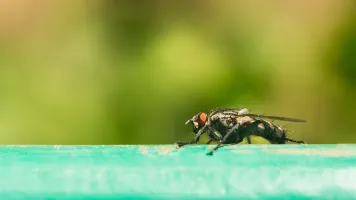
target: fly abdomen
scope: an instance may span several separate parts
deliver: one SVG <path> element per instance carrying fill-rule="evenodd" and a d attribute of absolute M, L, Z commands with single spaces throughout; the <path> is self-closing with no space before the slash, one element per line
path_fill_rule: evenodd
<path fill-rule="evenodd" d="M 271 143 L 276 144 L 284 144 L 285 142 L 285 137 L 286 133 L 284 129 L 282 127 L 278 126 L 275 124 L 268 121 L 265 121 L 263 120 L 266 127 L 265 135 L 266 139 L 270 140 Z"/>

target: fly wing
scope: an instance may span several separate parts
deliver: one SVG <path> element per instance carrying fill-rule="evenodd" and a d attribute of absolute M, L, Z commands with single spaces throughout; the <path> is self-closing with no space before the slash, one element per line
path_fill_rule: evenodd
<path fill-rule="evenodd" d="M 242 114 L 235 117 L 245 116 L 256 117 L 270 119 L 285 121 L 296 122 L 308 122 L 305 120 L 293 118 L 284 117 L 274 116 L 270 116 L 255 114 Z"/>

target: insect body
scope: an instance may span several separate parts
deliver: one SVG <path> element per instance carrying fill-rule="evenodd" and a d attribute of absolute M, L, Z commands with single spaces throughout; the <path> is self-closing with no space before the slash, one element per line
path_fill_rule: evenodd
<path fill-rule="evenodd" d="M 285 129 L 265 119 L 279 120 L 295 122 L 307 122 L 304 120 L 284 117 L 260 115 L 256 114 L 249 114 L 246 108 L 240 109 L 230 108 L 218 109 L 208 114 L 201 112 L 197 114 L 187 121 L 186 124 L 192 124 L 193 130 L 195 136 L 193 140 L 189 142 L 177 142 L 178 148 L 188 144 L 197 144 L 201 136 L 204 132 L 208 135 L 209 139 L 206 144 L 210 144 L 213 140 L 218 142 L 216 147 L 209 152 L 210 155 L 224 144 L 228 144 L 239 143 L 246 137 L 249 144 L 251 144 L 250 136 L 253 135 L 261 136 L 269 141 L 273 144 L 285 144 L 287 141 L 297 143 L 306 143 L 303 141 L 298 141 L 293 139 L 287 138 Z"/>

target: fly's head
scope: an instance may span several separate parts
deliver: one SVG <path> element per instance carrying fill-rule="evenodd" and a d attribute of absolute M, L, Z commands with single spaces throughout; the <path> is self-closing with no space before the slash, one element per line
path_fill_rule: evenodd
<path fill-rule="evenodd" d="M 206 113 L 202 112 L 199 113 L 195 115 L 185 123 L 186 125 L 190 123 L 191 125 L 192 123 L 192 129 L 195 134 L 198 133 L 198 132 L 201 128 L 205 126 L 208 120 L 208 115 Z"/>

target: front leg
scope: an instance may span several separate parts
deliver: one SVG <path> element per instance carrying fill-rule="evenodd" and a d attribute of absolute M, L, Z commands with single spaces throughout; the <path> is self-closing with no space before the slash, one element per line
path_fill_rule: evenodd
<path fill-rule="evenodd" d="M 194 144 L 198 143 L 199 140 L 201 135 L 206 131 L 204 130 L 208 127 L 206 126 L 205 126 L 201 128 L 197 133 L 195 137 L 192 141 L 188 142 L 176 142 L 178 148 L 182 147 L 189 144 Z"/>
<path fill-rule="evenodd" d="M 186 145 L 191 144 L 195 144 L 200 140 L 196 141 L 192 140 L 193 141 L 185 142 L 178 142 L 180 141 L 175 142 L 175 143 L 178 149 L 179 148 L 180 148 Z"/>
<path fill-rule="evenodd" d="M 218 142 L 218 146 L 217 144 L 212 150 L 211 148 L 211 151 L 206 154 L 208 155 L 213 155 L 214 150 L 215 151 L 223 145 L 229 137 L 234 131 L 238 131 L 239 125 L 240 124 L 237 124 L 231 128 L 223 138 L 223 139 Z"/>
<path fill-rule="evenodd" d="M 193 144 L 194 142 L 194 140 L 193 140 L 189 142 L 176 142 L 178 148 L 179 148 L 185 145 L 189 144 Z M 204 144 L 210 144 L 213 140 L 214 139 L 210 139 Z M 197 143 L 199 140 L 198 138 L 198 140 Z"/>

